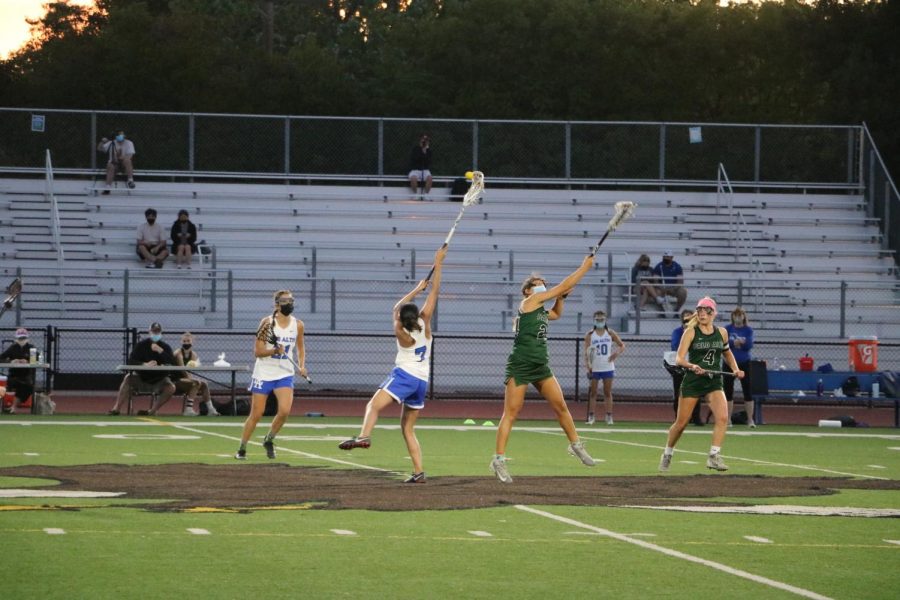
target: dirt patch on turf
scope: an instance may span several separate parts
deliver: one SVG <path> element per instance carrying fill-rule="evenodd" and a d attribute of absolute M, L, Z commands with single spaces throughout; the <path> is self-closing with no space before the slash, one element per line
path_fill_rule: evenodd
<path fill-rule="evenodd" d="M 431 477 L 426 484 L 404 484 L 393 476 L 371 471 L 297 467 L 282 464 L 242 465 L 172 464 L 166 465 L 136 465 L 98 464 L 71 467 L 25 466 L 0 469 L 0 475 L 54 479 L 60 482 L 53 490 L 79 490 L 126 493 L 123 498 L 158 501 L 143 507 L 153 510 L 183 510 L 201 507 L 244 510 L 256 508 L 310 504 L 313 508 L 391 510 L 466 509 L 518 504 L 604 506 L 631 504 L 680 505 L 688 502 L 694 506 L 719 497 L 751 498 L 826 495 L 841 489 L 900 489 L 900 481 L 860 480 L 845 478 L 785 478 L 721 475 L 622 477 L 516 477 L 513 484 L 502 484 L 493 477 Z"/>

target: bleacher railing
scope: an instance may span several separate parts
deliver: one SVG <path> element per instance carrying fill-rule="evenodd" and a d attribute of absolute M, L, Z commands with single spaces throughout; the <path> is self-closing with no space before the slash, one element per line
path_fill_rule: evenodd
<path fill-rule="evenodd" d="M 52 244 L 56 253 L 57 265 L 59 270 L 58 281 L 58 291 L 60 303 L 60 307 L 64 309 L 65 305 L 65 273 L 64 268 L 65 258 L 62 240 L 60 216 L 58 204 L 54 188 L 54 178 L 51 153 L 47 148 L 45 156 L 45 201 L 49 202 L 50 210 Z"/>
<path fill-rule="evenodd" d="M 859 159 L 860 163 L 859 170 L 867 203 L 867 216 L 881 219 L 881 228 L 884 233 L 883 240 L 883 248 L 893 250 L 895 259 L 900 265 L 900 194 L 869 131 L 867 125 L 863 122 L 860 143 L 861 149 Z"/>
<path fill-rule="evenodd" d="M 411 288 L 416 278 L 379 278 L 375 276 L 366 281 L 328 276 L 308 277 L 307 271 L 279 270 L 198 269 L 180 272 L 147 270 L 81 269 L 69 267 L 66 271 L 80 285 L 67 296 L 82 301 L 69 306 L 65 317 L 71 320 L 90 319 L 99 327 L 144 327 L 153 321 L 164 322 L 168 329 L 215 328 L 229 330 L 253 330 L 271 305 L 271 291 L 290 288 L 297 299 L 297 315 L 308 323 L 309 331 L 354 332 L 382 332 L 390 326 L 390 307 Z M 761 339 L 810 338 L 842 339 L 849 335 L 875 335 L 881 338 L 898 338 L 900 319 L 896 298 L 900 295 L 900 283 L 868 280 L 843 280 L 831 274 L 818 281 L 791 282 L 689 271 L 685 275 L 689 308 L 701 295 L 715 295 L 720 305 L 720 323 L 726 323 L 732 307 L 743 306 Z M 607 309 L 612 327 L 630 335 L 658 335 L 671 332 L 677 322 L 670 313 L 664 316 L 648 309 L 637 313 L 629 280 L 630 266 L 613 266 L 611 262 L 594 272 L 568 298 L 564 317 L 553 324 L 553 331 L 564 335 L 582 334 L 589 328 L 591 315 L 599 308 Z M 434 324 L 435 331 L 467 333 L 508 333 L 521 295 L 518 281 L 477 281 L 448 273 L 445 278 Z M 30 292 L 21 304 L 19 325 L 40 326 L 60 324 L 58 314 L 32 302 L 44 299 L 39 292 Z M 33 288 L 56 281 L 60 273 L 54 268 L 0 268 L 3 276 L 21 275 Z M 760 286 L 767 289 L 764 302 L 755 293 Z"/>
<path fill-rule="evenodd" d="M 99 175 L 100 159 L 95 149 L 96 141 L 114 129 L 123 129 L 136 146 L 136 164 L 142 176 L 343 180 L 402 180 L 408 171 L 409 152 L 423 130 L 430 133 L 434 154 L 433 173 L 445 182 L 475 168 L 490 174 L 492 182 L 604 185 L 714 187 L 710 175 L 719 163 L 728 164 L 735 187 L 752 187 L 855 189 L 861 184 L 859 152 L 864 128 L 853 125 L 801 125 L 653 122 L 536 121 L 392 118 L 68 110 L 35 108 L 0 108 L 0 130 L 10 133 L 0 139 L 0 173 L 37 172 L 39 149 L 52 147 L 59 173 Z M 45 127 L 32 130 L 32 116 L 42 116 Z"/>

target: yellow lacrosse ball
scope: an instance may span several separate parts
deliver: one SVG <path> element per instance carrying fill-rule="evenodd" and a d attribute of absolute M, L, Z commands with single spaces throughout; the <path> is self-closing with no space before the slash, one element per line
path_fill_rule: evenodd
<path fill-rule="evenodd" d="M 473 179 L 474 175 L 475 174 L 471 171 L 467 171 L 465 174 L 465 178 L 469 180 Z"/>

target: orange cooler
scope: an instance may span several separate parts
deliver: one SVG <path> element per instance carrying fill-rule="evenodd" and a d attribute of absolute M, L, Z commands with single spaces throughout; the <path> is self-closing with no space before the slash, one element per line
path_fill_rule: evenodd
<path fill-rule="evenodd" d="M 850 338 L 848 343 L 849 357 L 849 365 L 851 370 L 857 372 L 874 372 L 878 370 L 878 344 L 877 337 L 873 336 L 861 337 Z"/>

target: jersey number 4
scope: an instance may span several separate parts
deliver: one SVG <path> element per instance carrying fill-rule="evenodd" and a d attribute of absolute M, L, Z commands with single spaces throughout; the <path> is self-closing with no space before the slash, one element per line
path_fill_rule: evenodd
<path fill-rule="evenodd" d="M 714 350 L 709 350 L 704 356 L 701 362 L 708 365 L 713 366 L 714 362 L 715 352 Z"/>

